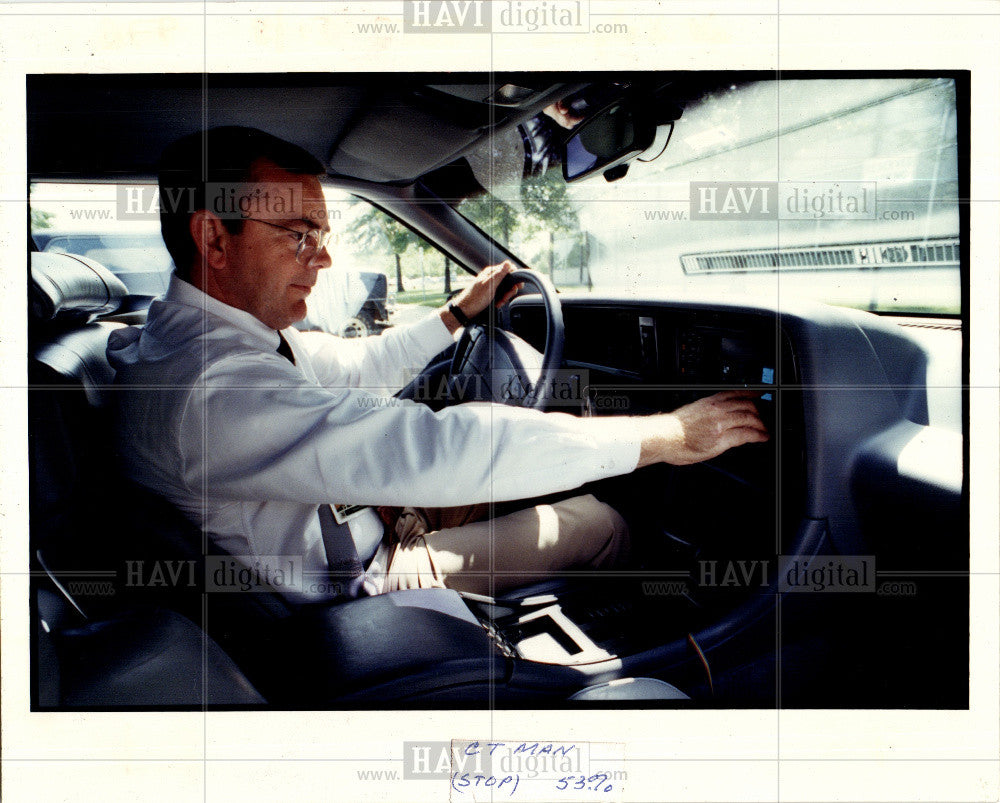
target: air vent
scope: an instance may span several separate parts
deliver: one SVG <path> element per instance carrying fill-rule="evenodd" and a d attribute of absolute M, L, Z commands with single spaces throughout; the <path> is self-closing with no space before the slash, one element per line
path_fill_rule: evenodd
<path fill-rule="evenodd" d="M 681 261 L 685 274 L 768 272 L 817 270 L 945 267 L 959 267 L 959 238 L 944 239 L 861 243 L 847 245 L 767 250 L 718 251 L 681 255 Z"/>

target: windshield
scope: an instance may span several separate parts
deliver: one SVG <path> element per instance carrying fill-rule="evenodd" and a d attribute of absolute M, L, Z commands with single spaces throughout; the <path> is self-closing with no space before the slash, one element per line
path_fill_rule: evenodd
<path fill-rule="evenodd" d="M 955 315 L 961 313 L 956 98 L 954 80 L 933 78 L 765 80 L 764 81 L 716 86 L 687 101 L 665 150 L 650 162 L 633 161 L 625 177 L 611 183 L 599 176 L 567 185 L 557 165 L 530 178 L 513 178 L 511 171 L 493 167 L 487 180 L 482 177 L 483 153 L 468 159 L 488 194 L 461 202 L 459 210 L 536 269 L 546 272 L 561 289 L 681 294 L 793 296 L 876 311 Z M 508 140 L 491 143 L 491 158 L 503 161 L 514 148 Z"/>

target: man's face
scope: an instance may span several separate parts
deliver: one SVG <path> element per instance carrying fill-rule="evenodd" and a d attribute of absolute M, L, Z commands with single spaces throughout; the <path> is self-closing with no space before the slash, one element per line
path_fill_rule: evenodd
<path fill-rule="evenodd" d="M 312 229 L 329 230 L 326 205 L 319 180 L 313 176 L 294 175 L 262 159 L 253 166 L 252 179 L 255 192 L 270 192 L 275 196 L 267 201 L 259 200 L 249 206 L 250 217 L 265 221 L 246 219 L 241 234 L 229 236 L 224 269 L 218 273 L 217 282 L 224 302 L 246 311 L 271 328 L 283 329 L 304 318 L 307 312 L 306 300 L 317 280 L 319 270 L 330 266 L 332 261 L 328 251 L 322 249 L 307 265 L 296 260 L 297 239 L 294 233 L 267 224 L 273 224 L 302 233 Z M 275 202 L 283 189 L 287 200 L 289 184 L 300 190 L 301 204 L 280 206 Z"/>

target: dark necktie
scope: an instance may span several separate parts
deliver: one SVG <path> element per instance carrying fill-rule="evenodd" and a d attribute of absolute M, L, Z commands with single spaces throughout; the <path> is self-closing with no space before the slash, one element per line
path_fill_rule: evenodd
<path fill-rule="evenodd" d="M 279 338 L 279 344 L 276 350 L 278 354 L 284 357 L 293 364 L 295 364 L 295 359 L 293 354 L 287 341 L 279 330 L 277 333 Z"/>

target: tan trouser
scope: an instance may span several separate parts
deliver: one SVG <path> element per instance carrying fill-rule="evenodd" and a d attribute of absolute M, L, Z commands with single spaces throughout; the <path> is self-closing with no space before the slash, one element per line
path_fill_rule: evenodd
<path fill-rule="evenodd" d="M 444 587 L 493 596 L 572 568 L 600 568 L 615 565 L 627 556 L 629 542 L 627 525 L 617 511 L 590 495 L 583 495 L 549 505 L 540 505 L 494 519 L 485 519 L 489 509 L 487 505 L 441 509 L 404 508 L 394 528 L 398 543 L 390 560 L 385 590 L 433 587 Z"/>

